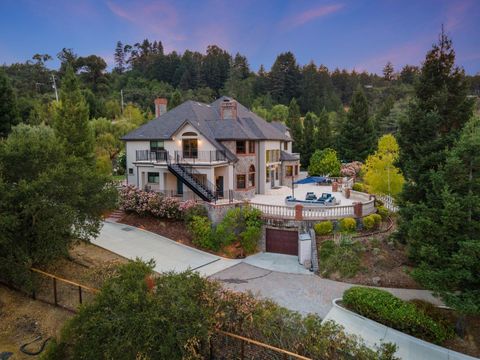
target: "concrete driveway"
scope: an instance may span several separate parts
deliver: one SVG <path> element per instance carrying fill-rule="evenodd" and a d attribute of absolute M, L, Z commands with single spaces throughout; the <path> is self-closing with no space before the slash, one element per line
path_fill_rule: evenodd
<path fill-rule="evenodd" d="M 314 275 L 287 273 L 264 269 L 243 262 L 239 264 L 212 275 L 211 278 L 218 280 L 228 288 L 237 291 L 249 291 L 263 298 L 268 298 L 289 309 L 297 311 L 303 314 L 315 313 L 324 318 L 332 307 L 332 300 L 343 296 L 344 291 L 354 285 L 321 278 Z M 429 291 L 422 290 L 400 289 L 384 288 L 388 291 L 397 296 L 406 300 L 415 298 L 426 300 L 435 304 L 440 304 L 438 299 L 434 298 Z"/>
<path fill-rule="evenodd" d="M 175 271 L 180 272 L 189 269 L 197 271 L 204 276 L 208 276 L 216 272 L 223 270 L 240 262 L 239 260 L 235 260 L 227 259 L 205 252 L 183 245 L 164 237 L 145 230 L 123 224 L 105 221 L 98 237 L 92 240 L 92 243 L 130 259 L 140 258 L 147 261 L 154 258 L 156 265 L 154 270 L 158 272 Z"/>

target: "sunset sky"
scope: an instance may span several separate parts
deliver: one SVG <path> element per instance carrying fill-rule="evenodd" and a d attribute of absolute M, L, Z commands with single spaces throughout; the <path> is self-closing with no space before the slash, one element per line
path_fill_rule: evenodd
<path fill-rule="evenodd" d="M 0 63 L 24 62 L 36 53 L 57 54 L 63 47 L 72 48 L 80 55 L 98 54 L 112 66 L 114 48 L 117 41 L 133 44 L 144 39 L 161 40 L 166 50 L 182 52 L 187 49 L 204 52 L 208 44 L 217 44 L 233 54 L 239 52 L 247 56 L 254 71 L 263 63 L 268 70 L 278 54 L 290 50 L 302 65 L 312 60 L 333 69 L 337 67 L 379 73 L 386 62 L 391 61 L 397 69 L 406 64 L 419 64 L 437 37 L 442 23 L 453 40 L 458 62 L 470 75 L 480 71 L 480 1 L 476 0 L 404 0 L 363 1 L 359 0 L 331 1 L 288 0 L 283 1 L 251 0 L 224 1 L 218 0 L 195 1 L 179 0 L 173 1 L 141 0 L 137 1 L 115 0 L 58 1 L 52 0 L 0 0 Z M 49 66 L 56 67 L 59 62 L 51 62 Z"/>

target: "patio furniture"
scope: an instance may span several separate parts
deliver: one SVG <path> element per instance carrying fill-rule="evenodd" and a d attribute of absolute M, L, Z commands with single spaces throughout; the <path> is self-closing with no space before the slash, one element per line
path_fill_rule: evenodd
<path fill-rule="evenodd" d="M 315 192 L 307 192 L 305 199 L 305 200 L 309 201 L 307 200 L 317 200 L 317 198 L 315 194 L 313 193 Z"/>

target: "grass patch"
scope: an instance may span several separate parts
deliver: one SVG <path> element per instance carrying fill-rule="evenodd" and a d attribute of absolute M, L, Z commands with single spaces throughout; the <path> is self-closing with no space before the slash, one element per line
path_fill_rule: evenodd
<path fill-rule="evenodd" d="M 338 271 L 343 278 L 350 278 L 356 275 L 361 268 L 361 256 L 365 250 L 361 242 L 357 241 L 352 241 L 351 237 L 346 236 L 342 236 L 338 244 L 332 240 L 328 240 L 321 243 L 319 251 L 319 266 L 321 275 L 328 277 L 331 274 Z"/>

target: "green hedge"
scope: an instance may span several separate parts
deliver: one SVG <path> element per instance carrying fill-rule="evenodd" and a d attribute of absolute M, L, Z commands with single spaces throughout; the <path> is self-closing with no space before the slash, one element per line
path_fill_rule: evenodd
<path fill-rule="evenodd" d="M 350 309 L 361 315 L 388 326 L 411 335 L 437 344 L 441 343 L 453 335 L 452 331 L 433 319 L 420 309 L 413 304 L 402 300 L 383 290 L 361 287 L 353 287 L 344 292 L 343 298 L 343 303 Z"/>

